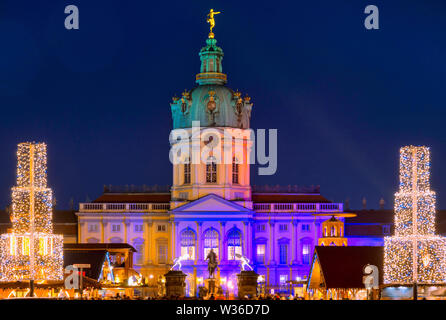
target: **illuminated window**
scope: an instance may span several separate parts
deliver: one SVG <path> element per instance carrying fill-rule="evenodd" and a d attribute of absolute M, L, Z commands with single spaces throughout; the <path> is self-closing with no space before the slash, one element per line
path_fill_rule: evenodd
<path fill-rule="evenodd" d="M 256 261 L 259 263 L 264 263 L 265 256 L 266 246 L 265 244 L 257 244 L 256 251 Z"/>
<path fill-rule="evenodd" d="M 214 228 L 210 228 L 205 232 L 204 237 L 204 255 L 206 258 L 211 249 L 213 249 L 214 253 L 218 256 L 219 254 L 218 250 L 219 242 L 219 237 L 218 233 Z"/>
<path fill-rule="evenodd" d="M 288 280 L 288 275 L 280 275 L 279 280 L 281 285 L 287 284 L 286 283 Z"/>
<path fill-rule="evenodd" d="M 279 247 L 280 260 L 280 264 L 287 264 L 288 260 L 288 244 L 280 244 Z"/>
<path fill-rule="evenodd" d="M 157 227 L 157 231 L 160 232 L 166 232 L 166 228 L 167 229 L 165 224 L 158 224 Z"/>
<path fill-rule="evenodd" d="M 241 237 L 241 233 L 236 228 L 232 228 L 228 235 L 227 245 L 228 247 L 228 258 L 229 260 L 233 260 L 240 259 L 236 256 L 242 254 Z"/>
<path fill-rule="evenodd" d="M 336 236 L 336 230 L 334 226 L 332 226 L 330 232 L 331 236 L 334 237 Z"/>
<path fill-rule="evenodd" d="M 239 184 L 239 163 L 237 158 L 235 157 L 233 158 L 232 167 L 232 183 L 235 184 Z"/>
<path fill-rule="evenodd" d="M 311 248 L 309 243 L 303 243 L 302 248 L 302 263 L 305 264 L 309 264 L 310 260 L 310 250 Z"/>
<path fill-rule="evenodd" d="M 214 157 L 210 157 L 207 159 L 206 168 L 206 183 L 216 183 L 217 181 L 217 165 L 216 161 Z"/>
<path fill-rule="evenodd" d="M 190 159 L 189 157 L 185 160 L 184 167 L 184 184 L 190 184 L 191 182 L 191 168 Z"/>
<path fill-rule="evenodd" d="M 181 256 L 185 256 L 187 253 L 188 257 L 188 260 L 195 260 L 195 233 L 192 229 L 188 228 L 187 229 L 181 232 L 180 236 L 181 252 Z"/>

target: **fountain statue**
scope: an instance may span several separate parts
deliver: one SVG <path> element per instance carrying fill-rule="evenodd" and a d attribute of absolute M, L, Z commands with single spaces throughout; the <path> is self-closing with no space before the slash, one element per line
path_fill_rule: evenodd
<path fill-rule="evenodd" d="M 174 264 L 170 269 L 170 270 L 174 270 L 175 267 L 177 267 L 177 271 L 181 271 L 182 266 L 181 261 L 188 260 L 190 257 L 188 253 L 187 253 L 183 255 L 174 259 Z"/>
<path fill-rule="evenodd" d="M 241 271 L 245 271 L 246 270 L 245 267 L 248 267 L 250 271 L 253 271 L 253 269 L 249 264 L 250 260 L 246 257 L 240 254 L 235 254 L 235 257 L 239 259 L 241 262 Z"/>
<path fill-rule="evenodd" d="M 257 280 L 259 276 L 253 269 L 249 264 L 250 260 L 246 257 L 240 254 L 235 254 L 236 258 L 240 260 L 241 264 L 241 270 L 239 274 L 237 274 L 238 295 L 240 299 L 247 296 L 253 297 L 257 295 Z"/>

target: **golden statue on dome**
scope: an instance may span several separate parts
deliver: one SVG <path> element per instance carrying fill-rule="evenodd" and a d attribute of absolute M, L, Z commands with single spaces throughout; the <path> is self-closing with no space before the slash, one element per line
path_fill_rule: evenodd
<path fill-rule="evenodd" d="M 207 23 L 211 24 L 210 25 L 210 29 L 209 38 L 214 38 L 214 34 L 213 34 L 212 30 L 215 26 L 215 22 L 214 15 L 222 13 L 220 12 L 216 12 L 212 9 L 210 9 L 210 11 L 207 15 Z"/>

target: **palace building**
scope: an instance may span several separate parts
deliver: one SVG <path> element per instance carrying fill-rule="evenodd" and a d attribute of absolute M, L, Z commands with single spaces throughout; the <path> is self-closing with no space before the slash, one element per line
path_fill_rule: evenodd
<path fill-rule="evenodd" d="M 181 152 L 180 161 L 173 161 L 173 179 L 171 187 L 165 190 L 146 187 L 132 188 L 105 187 L 103 195 L 90 203 L 81 203 L 78 212 L 78 243 L 127 243 L 136 249 L 132 266 L 145 277 L 156 278 L 165 274 L 172 267 L 175 257 L 188 256 L 182 263 L 182 271 L 187 274 L 187 295 L 195 295 L 208 277 L 206 256 L 211 249 L 217 254 L 218 262 L 216 276 L 223 290 L 235 293 L 237 286 L 236 274 L 240 272 L 240 255 L 246 256 L 268 290 L 282 291 L 287 290 L 289 281 L 304 279 L 308 275 L 314 249 L 322 235 L 322 222 L 337 216 L 336 225 L 343 229 L 343 204 L 330 202 L 320 194 L 319 187 L 299 188 L 295 186 L 260 188 L 251 186 L 248 157 L 254 142 L 251 136 L 250 121 L 252 106 L 250 97 L 226 87 L 227 77 L 222 68 L 223 52 L 211 32 L 199 54 L 201 62 L 200 72 L 196 76 L 197 87 L 182 93 L 180 98 L 174 97 L 171 106 L 173 125 L 170 142 L 173 149 L 190 150 L 208 148 L 207 156 L 196 161 L 193 153 Z M 226 161 L 220 161 L 223 153 Z"/>

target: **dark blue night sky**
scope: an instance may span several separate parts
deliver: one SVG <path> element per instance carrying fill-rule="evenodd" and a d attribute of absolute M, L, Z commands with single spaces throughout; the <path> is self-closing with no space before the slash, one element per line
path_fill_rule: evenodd
<path fill-rule="evenodd" d="M 25 141 L 45 141 L 48 145 L 49 186 L 54 190 L 60 208 L 66 208 L 71 197 L 78 203 L 99 196 L 104 184 L 165 185 L 171 183 L 172 169 L 168 158 L 171 121 L 170 107 L 171 97 L 195 86 L 195 74 L 199 72 L 198 51 L 204 44 L 208 31 L 205 16 L 210 8 L 224 12 L 216 17 L 215 36 L 225 53 L 223 67 L 228 76 L 228 86 L 251 95 L 253 104 L 252 128 L 278 128 L 278 172 L 273 176 L 259 176 L 252 170 L 252 184 L 320 185 L 322 194 L 334 201 L 341 202 L 348 198 L 352 207 L 360 207 L 362 197 L 366 197 L 370 208 L 377 208 L 379 199 L 383 196 L 389 208 L 393 206 L 393 195 L 398 187 L 399 147 L 410 144 L 430 145 L 432 157 L 432 189 L 437 191 L 439 208 L 446 206 L 446 131 L 445 127 L 446 75 L 446 2 L 442 0 L 366 1 L 357 0 L 267 1 L 263 4 L 258 1 L 106 1 L 92 0 L 40 1 L 2 0 L 0 4 L 0 147 L 0 207 L 10 203 L 10 187 L 15 184 L 16 144 Z M 380 10 L 380 30 L 367 31 L 364 27 L 364 7 L 374 3 Z M 72 3 L 80 9 L 80 30 L 66 30 L 64 8 Z"/>

